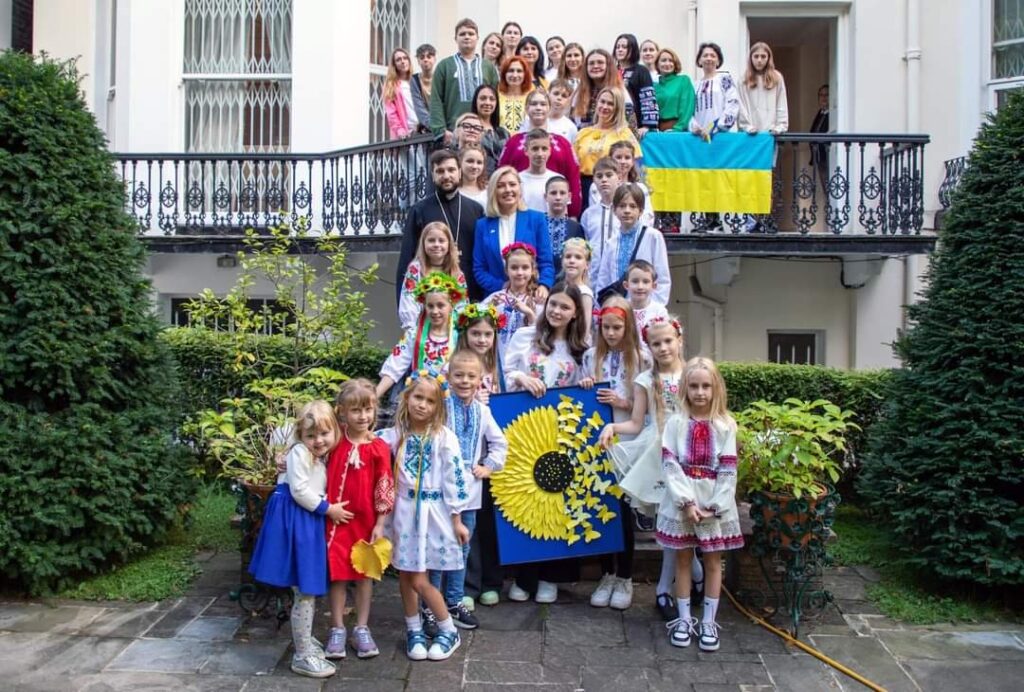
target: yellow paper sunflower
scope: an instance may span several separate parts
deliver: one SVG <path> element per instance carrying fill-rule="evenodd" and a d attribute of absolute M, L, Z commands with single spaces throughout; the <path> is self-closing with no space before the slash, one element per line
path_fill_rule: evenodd
<path fill-rule="evenodd" d="M 563 394 L 557 407 L 548 406 L 536 408 L 517 417 L 505 430 L 509 445 L 505 468 L 491 478 L 491 491 L 502 514 L 514 527 L 535 539 L 564 540 L 570 545 L 581 539 L 588 543 L 602 536 L 596 527 L 612 520 L 617 515 L 604 501 L 609 496 L 619 497 L 622 491 L 607 477 L 612 467 L 604 451 L 595 441 L 604 421 L 597 412 L 584 420 L 582 404 Z"/>

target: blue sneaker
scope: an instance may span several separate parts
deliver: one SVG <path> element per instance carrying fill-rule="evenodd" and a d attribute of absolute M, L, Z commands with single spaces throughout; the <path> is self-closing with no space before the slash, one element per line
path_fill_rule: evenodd
<path fill-rule="evenodd" d="M 427 642 L 426 636 L 422 630 L 407 630 L 407 655 L 409 659 L 418 661 L 427 659 L 428 655 Z"/>
<path fill-rule="evenodd" d="M 440 631 L 434 639 L 427 656 L 431 661 L 439 661 L 448 659 L 460 645 L 461 639 L 458 630 L 448 632 Z"/>

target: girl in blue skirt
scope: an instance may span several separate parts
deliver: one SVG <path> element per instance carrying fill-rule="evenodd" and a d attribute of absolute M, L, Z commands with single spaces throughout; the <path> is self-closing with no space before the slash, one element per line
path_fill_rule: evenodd
<path fill-rule="evenodd" d="M 329 504 L 326 498 L 326 460 L 340 439 L 340 432 L 334 412 L 326 401 L 314 401 L 302 407 L 292 427 L 290 446 L 286 453 L 287 471 L 279 475 L 277 487 L 266 503 L 261 530 L 248 569 L 257 581 L 280 587 L 292 587 L 295 591 L 291 622 L 295 650 L 290 669 L 300 675 L 319 678 L 329 677 L 335 673 L 335 665 L 323 659 L 322 652 L 313 645 L 312 632 L 315 598 L 327 594 L 327 567 L 324 517 L 336 523 L 346 519 L 345 502 Z"/>

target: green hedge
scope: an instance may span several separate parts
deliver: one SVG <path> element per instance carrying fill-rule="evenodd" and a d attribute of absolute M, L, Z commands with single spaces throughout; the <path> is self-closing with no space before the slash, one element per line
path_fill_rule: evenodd
<path fill-rule="evenodd" d="M 251 350 L 260 354 L 261 365 L 239 370 L 235 368 L 235 335 L 192 328 L 167 328 L 161 334 L 162 341 L 167 344 L 177 360 L 182 374 L 183 411 L 194 412 L 217 407 L 222 399 L 241 394 L 244 383 L 263 377 L 287 376 L 294 372 L 294 343 L 284 337 L 278 336 L 250 337 L 253 341 Z M 304 350 L 298 365 L 303 366 L 317 363 L 336 369 L 350 377 L 365 377 L 375 382 L 387 352 L 380 347 L 365 345 L 339 361 L 326 358 L 316 346 Z"/>
<path fill-rule="evenodd" d="M 848 439 L 851 455 L 849 460 L 856 470 L 861 452 L 865 449 L 868 431 L 879 417 L 893 373 L 887 370 L 848 371 L 817 366 L 722 362 L 719 366 L 727 386 L 730 410 L 739 411 L 758 399 L 781 402 L 790 397 L 811 400 L 822 398 L 830 401 L 843 409 L 853 410 L 857 415 L 853 420 L 863 429 L 850 435 Z"/>

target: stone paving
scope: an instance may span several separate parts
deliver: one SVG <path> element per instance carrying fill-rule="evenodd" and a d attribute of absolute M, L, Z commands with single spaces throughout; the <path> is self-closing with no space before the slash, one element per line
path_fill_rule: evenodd
<path fill-rule="evenodd" d="M 546 690 L 552 692 L 647 690 L 674 692 L 852 690 L 864 688 L 745 619 L 724 600 L 721 609 L 722 649 L 715 653 L 672 648 L 651 606 L 653 591 L 649 584 L 637 585 L 634 607 L 622 613 L 588 606 L 589 582 L 561 590 L 558 603 L 547 606 L 503 602 L 494 608 L 478 607 L 481 629 L 466 633 L 459 651 L 448 662 L 409 662 L 404 655 L 404 634 L 396 580 L 386 578 L 376 593 L 371 625 L 382 655 L 362 662 L 351 655 L 326 682 L 301 678 L 289 673 L 289 628 L 270 618 L 248 618 L 228 596 L 238 577 L 238 554 L 203 555 L 204 573 L 186 596 L 157 603 L 0 602 L 0 690 L 89 690 L 303 691 L 356 689 L 362 691 Z M 1017 690 L 1024 675 L 1024 628 L 1005 624 L 989 627 L 908 627 L 881 616 L 864 598 L 864 585 L 876 577 L 868 570 L 839 568 L 826 579 L 837 603 L 804 631 L 807 642 L 889 690 Z M 326 634 L 326 613 L 318 613 L 317 634 Z"/>

